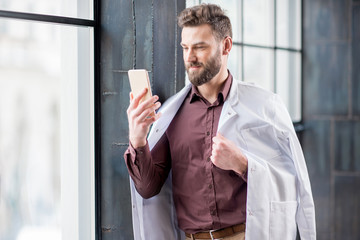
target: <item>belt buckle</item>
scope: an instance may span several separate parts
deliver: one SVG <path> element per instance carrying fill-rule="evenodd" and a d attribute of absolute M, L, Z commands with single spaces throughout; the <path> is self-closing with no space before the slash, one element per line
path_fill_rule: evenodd
<path fill-rule="evenodd" d="M 214 235 L 213 237 L 213 232 L 216 232 L 218 230 L 210 230 L 209 232 L 211 239 L 211 240 L 215 240 Z"/>

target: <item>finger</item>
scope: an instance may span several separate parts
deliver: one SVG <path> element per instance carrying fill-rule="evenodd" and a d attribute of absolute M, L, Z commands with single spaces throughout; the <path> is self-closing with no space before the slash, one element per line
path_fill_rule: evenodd
<path fill-rule="evenodd" d="M 144 106 L 146 107 L 151 106 L 156 103 L 157 100 L 158 102 L 159 97 L 156 95 L 153 96 L 139 104 L 138 107 L 139 108 L 143 108 Z"/>
<path fill-rule="evenodd" d="M 143 120 L 147 127 L 148 126 L 152 124 L 156 121 L 161 117 L 161 113 L 158 113 L 153 116 L 146 118 Z"/>
<path fill-rule="evenodd" d="M 145 119 L 145 118 L 149 118 L 150 115 L 155 112 L 155 110 L 159 108 L 161 104 L 159 103 L 161 102 L 156 102 L 158 103 L 155 103 L 152 107 L 148 108 L 141 113 L 138 117 L 139 120 L 141 121 Z"/>
<path fill-rule="evenodd" d="M 225 137 L 219 132 L 218 131 L 216 137 L 218 137 L 220 139 L 225 139 Z"/>
<path fill-rule="evenodd" d="M 160 106 L 161 105 L 157 105 L 158 96 L 154 95 L 156 96 L 154 96 L 137 106 L 137 108 L 133 109 L 133 115 L 136 117 L 140 115 L 145 111 L 150 108 L 156 107 L 154 109 L 154 110 L 158 109 Z"/>
<path fill-rule="evenodd" d="M 215 155 L 212 155 L 210 158 L 211 162 L 216 166 L 217 160 L 215 159 L 217 159 Z"/>
<path fill-rule="evenodd" d="M 214 144 L 216 145 L 220 142 L 220 138 L 218 136 L 214 136 L 216 137 L 212 137 L 214 138 L 212 139 Z"/>
<path fill-rule="evenodd" d="M 133 93 L 131 92 L 129 93 L 130 97 L 130 101 L 132 101 L 134 98 Z"/>
<path fill-rule="evenodd" d="M 155 95 L 149 99 L 135 107 L 135 105 L 133 103 L 135 100 L 132 102 L 131 102 L 129 107 L 128 110 L 134 118 L 138 117 L 140 114 L 148 108 L 153 106 L 158 99 L 158 96 Z"/>
<path fill-rule="evenodd" d="M 211 158 L 214 158 L 216 154 L 216 153 L 213 148 L 211 155 Z"/>
<path fill-rule="evenodd" d="M 137 99 L 137 100 L 141 100 L 141 98 L 143 98 L 146 94 L 148 92 L 148 88 L 145 88 L 137 95 L 133 97 Z"/>
<path fill-rule="evenodd" d="M 156 121 L 163 115 L 161 114 L 163 113 L 159 112 L 155 114 L 155 121 Z"/>
<path fill-rule="evenodd" d="M 148 90 L 147 88 L 144 88 L 139 94 L 134 97 L 134 95 L 132 100 L 132 102 L 131 100 L 130 107 L 132 109 L 137 108 L 137 107 L 139 104 L 140 100 L 144 97 Z"/>

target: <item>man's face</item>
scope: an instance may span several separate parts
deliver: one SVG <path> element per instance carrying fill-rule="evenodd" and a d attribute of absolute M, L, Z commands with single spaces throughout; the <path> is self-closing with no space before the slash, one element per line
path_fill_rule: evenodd
<path fill-rule="evenodd" d="M 184 27 L 182 31 L 182 40 L 181 44 L 183 48 L 183 52 L 184 62 L 188 75 L 190 81 L 193 85 L 198 86 L 208 82 L 216 76 L 219 72 L 222 65 L 221 50 L 221 43 L 217 41 L 213 35 L 211 27 L 206 24 L 201 25 L 193 27 Z"/>

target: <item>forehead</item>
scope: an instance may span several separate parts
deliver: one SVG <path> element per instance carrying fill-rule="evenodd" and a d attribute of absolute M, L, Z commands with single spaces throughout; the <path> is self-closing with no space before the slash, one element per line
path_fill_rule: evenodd
<path fill-rule="evenodd" d="M 182 38 L 181 44 L 186 45 L 190 45 L 195 44 L 200 42 L 204 42 L 210 44 L 212 44 L 216 42 L 215 38 L 212 31 L 211 26 L 207 24 L 203 24 L 203 25 L 196 26 L 192 26 L 184 27 L 182 30 L 181 38 Z"/>

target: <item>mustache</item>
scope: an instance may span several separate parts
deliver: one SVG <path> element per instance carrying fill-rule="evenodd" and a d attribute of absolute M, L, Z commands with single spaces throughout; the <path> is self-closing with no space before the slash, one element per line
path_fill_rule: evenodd
<path fill-rule="evenodd" d="M 187 64 L 187 68 L 192 67 L 198 67 L 203 66 L 203 64 L 199 62 L 194 62 Z"/>

